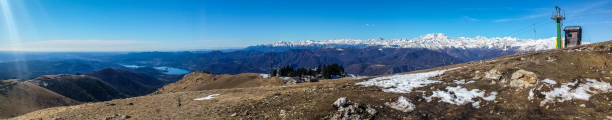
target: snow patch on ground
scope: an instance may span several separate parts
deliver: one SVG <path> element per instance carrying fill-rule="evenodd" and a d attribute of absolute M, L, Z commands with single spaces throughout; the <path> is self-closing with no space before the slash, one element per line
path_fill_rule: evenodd
<path fill-rule="evenodd" d="M 260 74 L 261 77 L 265 79 L 270 78 L 270 75 L 268 74 Z"/>
<path fill-rule="evenodd" d="M 531 88 L 533 89 L 530 89 L 529 96 L 528 95 L 528 100 L 533 100 L 534 98 L 534 92 L 535 88 Z"/>
<path fill-rule="evenodd" d="M 553 85 L 557 84 L 557 82 L 553 80 L 548 79 L 544 79 L 543 81 L 542 79 L 542 82 Z"/>
<path fill-rule="evenodd" d="M 349 74 L 349 78 L 356 79 L 362 79 L 370 77 L 368 76 L 362 76 L 351 74 Z"/>
<path fill-rule="evenodd" d="M 408 99 L 403 96 L 400 96 L 397 100 L 397 101 L 390 103 L 386 103 L 384 104 L 394 109 L 404 112 L 409 112 L 414 110 L 415 109 L 415 105 Z"/>
<path fill-rule="evenodd" d="M 452 104 L 459 105 L 463 105 L 471 102 L 473 107 L 478 108 L 480 107 L 480 102 L 474 101 L 474 98 L 480 98 L 486 101 L 490 101 L 495 100 L 496 96 L 498 93 L 494 91 L 495 92 L 491 92 L 489 96 L 485 96 L 485 91 L 482 91 L 478 89 L 475 89 L 469 90 L 460 86 L 453 87 L 447 86 L 446 89 L 448 91 L 440 91 L 442 90 L 433 91 L 433 94 L 428 97 L 426 96 L 422 97 L 428 101 L 426 102 L 430 102 L 435 98 L 440 98 L 440 101 Z"/>
<path fill-rule="evenodd" d="M 457 80 L 453 81 L 453 82 L 460 85 L 465 84 L 470 84 L 476 82 L 474 81 L 460 80 Z"/>
<path fill-rule="evenodd" d="M 457 69 L 455 68 L 453 69 L 441 70 L 419 73 L 397 75 L 387 76 L 374 78 L 366 81 L 357 83 L 357 85 L 372 86 L 384 87 L 383 92 L 404 93 L 409 93 L 415 88 L 423 87 L 429 84 L 442 82 L 440 81 L 432 80 L 428 80 L 428 78 L 443 74 L 445 71 Z"/>
<path fill-rule="evenodd" d="M 206 97 L 198 98 L 192 100 L 194 100 L 198 101 L 207 100 L 214 98 L 215 96 L 219 96 L 221 94 L 212 94 Z"/>
<path fill-rule="evenodd" d="M 545 92 L 541 92 L 541 94 L 545 95 L 545 100 L 544 100 L 540 102 L 540 106 L 542 106 L 546 104 L 546 103 L 559 102 L 563 102 L 569 100 L 575 99 L 582 100 L 587 100 L 587 102 L 592 95 L 592 94 L 605 93 L 612 89 L 612 87 L 609 83 L 592 79 L 586 79 L 587 83 L 582 83 L 577 86 L 576 85 L 578 84 L 578 80 L 575 81 L 570 83 L 566 83 L 562 84 L 559 88 L 555 88 L 551 91 Z"/>

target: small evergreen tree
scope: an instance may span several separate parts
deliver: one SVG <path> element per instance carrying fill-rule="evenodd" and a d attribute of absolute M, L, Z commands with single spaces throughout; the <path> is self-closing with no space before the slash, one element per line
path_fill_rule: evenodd
<path fill-rule="evenodd" d="M 330 79 L 334 77 L 335 76 L 342 76 L 345 74 L 344 69 L 341 65 L 337 64 L 333 64 L 329 65 L 320 65 L 313 70 L 314 69 L 302 68 L 298 68 L 297 70 L 290 66 L 286 66 L 276 70 L 273 70 L 272 73 L 274 75 L 292 77 L 312 76 L 325 79 Z"/>

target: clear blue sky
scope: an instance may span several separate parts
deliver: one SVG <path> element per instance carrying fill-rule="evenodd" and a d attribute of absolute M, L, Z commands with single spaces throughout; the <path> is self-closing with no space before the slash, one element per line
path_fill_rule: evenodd
<path fill-rule="evenodd" d="M 86 48 L 90 48 L 94 51 L 170 50 L 209 49 L 233 48 L 278 41 L 325 40 L 347 38 L 355 39 L 388 38 L 411 38 L 430 33 L 443 33 L 451 37 L 472 37 L 476 36 L 533 38 L 533 23 L 535 25 L 539 38 L 549 38 L 555 35 L 555 27 L 550 17 L 556 0 L 464 0 L 442 1 L 408 0 L 241 0 L 0 0 L 8 5 L 3 5 L 0 22 L 0 45 L 0 50 L 10 44 L 19 43 L 21 47 L 33 47 L 51 51 L 82 51 Z M 559 5 L 566 10 L 567 20 L 564 25 L 582 25 L 584 29 L 584 39 L 588 42 L 598 42 L 612 39 L 612 0 L 560 0 Z M 12 15 L 6 13 L 9 9 Z M 7 18 L 8 14 L 12 21 Z"/>

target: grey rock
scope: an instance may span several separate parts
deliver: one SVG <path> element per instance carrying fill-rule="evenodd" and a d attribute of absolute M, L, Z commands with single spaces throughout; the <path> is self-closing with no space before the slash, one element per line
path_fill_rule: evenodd
<path fill-rule="evenodd" d="M 487 72 L 485 72 L 485 78 L 492 80 L 498 80 L 500 79 L 502 75 L 501 76 L 501 72 L 500 72 L 496 69 L 494 69 L 496 68 L 492 69 Z"/>

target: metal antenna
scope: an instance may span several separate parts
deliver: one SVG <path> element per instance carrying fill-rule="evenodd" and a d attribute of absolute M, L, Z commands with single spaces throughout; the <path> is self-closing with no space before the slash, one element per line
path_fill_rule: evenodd
<path fill-rule="evenodd" d="M 537 38 L 537 33 L 536 28 L 536 24 L 533 24 L 534 40 L 538 39 Z"/>
<path fill-rule="evenodd" d="M 562 24 L 561 22 L 566 19 L 565 18 L 563 13 L 564 13 L 562 9 L 559 6 L 555 5 L 555 11 L 552 16 L 551 19 L 556 21 L 557 25 L 557 35 L 556 44 L 557 42 L 556 48 L 563 48 L 562 44 L 561 35 L 561 28 Z"/>

